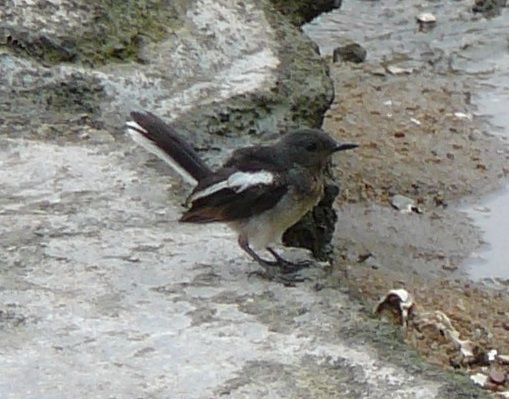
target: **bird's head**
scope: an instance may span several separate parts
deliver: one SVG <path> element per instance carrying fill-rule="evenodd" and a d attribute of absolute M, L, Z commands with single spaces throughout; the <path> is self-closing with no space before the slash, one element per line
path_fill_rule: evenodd
<path fill-rule="evenodd" d="M 279 141 L 279 145 L 290 158 L 289 160 L 306 167 L 319 170 L 325 168 L 331 156 L 336 152 L 352 149 L 359 146 L 351 143 L 339 144 L 329 135 L 323 131 L 318 129 L 302 129 L 287 134 Z"/>

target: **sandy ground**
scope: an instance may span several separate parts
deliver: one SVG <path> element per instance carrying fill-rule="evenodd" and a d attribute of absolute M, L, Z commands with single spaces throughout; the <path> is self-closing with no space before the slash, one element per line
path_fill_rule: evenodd
<path fill-rule="evenodd" d="M 339 200 L 340 220 L 336 234 L 338 253 L 335 271 L 350 289 L 351 294 L 372 308 L 390 288 L 405 288 L 412 294 L 421 313 L 440 310 L 450 318 L 462 339 L 469 339 L 482 351 L 496 348 L 499 354 L 509 354 L 508 330 L 509 326 L 509 298 L 503 285 L 493 288 L 468 281 L 462 266 L 465 259 L 482 244 L 482 235 L 458 209 L 458 205 L 500 185 L 507 174 L 508 151 L 501 139 L 485 133 L 470 111 L 468 83 L 452 79 L 441 79 L 424 73 L 399 76 L 377 75 L 377 67 L 368 65 L 356 66 L 331 66 L 337 89 L 336 100 L 326 118 L 324 128 L 345 141 L 356 141 L 361 143 L 357 156 L 339 160 L 337 169 L 343 189 Z M 410 328 L 406 335 L 406 341 L 428 360 L 450 370 L 460 368 L 470 373 L 480 370 L 484 364 L 457 364 L 458 349 L 436 331 L 432 335 Z M 420 212 L 403 213 L 390 206 L 390 197 L 401 194 L 413 199 Z M 489 367 L 509 372 L 509 366 L 495 363 Z"/>

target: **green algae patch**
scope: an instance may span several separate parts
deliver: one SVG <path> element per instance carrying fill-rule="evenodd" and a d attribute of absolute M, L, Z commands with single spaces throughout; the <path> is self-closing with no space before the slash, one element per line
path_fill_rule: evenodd
<path fill-rule="evenodd" d="M 44 16 L 21 27 L 12 25 L 0 27 L 0 46 L 8 49 L 18 55 L 23 55 L 45 64 L 52 65 L 65 62 L 80 63 L 91 67 L 103 65 L 112 62 L 137 61 L 140 48 L 144 43 L 160 41 L 179 28 L 182 24 L 180 16 L 185 12 L 185 1 L 151 0 L 141 1 L 101 0 L 94 4 L 88 5 L 74 5 L 73 19 L 80 24 L 74 23 L 72 30 L 53 31 L 45 28 Z M 68 9 L 73 9 L 72 4 L 67 4 Z"/>
<path fill-rule="evenodd" d="M 127 2 L 123 0 L 115 0 L 111 1 L 101 0 L 96 10 L 95 23 L 95 28 L 86 35 L 76 41 L 76 47 L 83 61 L 93 64 L 103 64 L 113 61 L 123 61 L 136 60 L 141 45 L 147 41 L 159 41 L 180 26 L 179 15 L 175 2 L 160 0 L 151 0 L 135 2 Z"/>

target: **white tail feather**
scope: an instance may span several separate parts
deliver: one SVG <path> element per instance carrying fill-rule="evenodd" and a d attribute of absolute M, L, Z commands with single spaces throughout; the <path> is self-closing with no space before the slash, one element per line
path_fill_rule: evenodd
<path fill-rule="evenodd" d="M 171 167 L 188 183 L 192 185 L 196 185 L 197 183 L 196 179 L 192 176 L 184 169 L 172 158 L 168 154 L 162 150 L 152 141 L 143 135 L 141 132 L 148 132 L 137 123 L 133 121 L 127 121 L 126 124 L 127 131 L 128 133 L 136 143 L 155 155 L 167 163 Z"/>

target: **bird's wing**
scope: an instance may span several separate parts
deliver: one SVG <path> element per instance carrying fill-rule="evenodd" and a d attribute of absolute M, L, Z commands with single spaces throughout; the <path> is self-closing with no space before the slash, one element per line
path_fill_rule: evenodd
<path fill-rule="evenodd" d="M 191 202 L 191 208 L 181 216 L 180 222 L 198 223 L 225 222 L 243 219 L 258 214 L 275 206 L 287 192 L 288 188 L 276 170 L 269 170 L 243 171 L 231 168 L 223 168 L 213 176 L 200 182 L 187 201 Z"/>
<path fill-rule="evenodd" d="M 258 145 L 256 146 L 246 147 L 235 150 L 224 164 L 224 168 L 231 168 L 243 171 L 257 171 L 269 168 L 276 170 L 283 170 L 282 161 L 283 161 L 279 151 L 273 146 L 262 146 Z"/>

